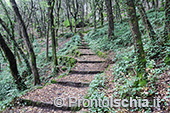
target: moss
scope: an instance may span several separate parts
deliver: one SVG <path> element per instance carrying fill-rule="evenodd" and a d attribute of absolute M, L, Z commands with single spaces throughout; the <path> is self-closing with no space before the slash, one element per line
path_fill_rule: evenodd
<path fill-rule="evenodd" d="M 100 51 L 97 51 L 97 55 L 100 57 L 105 58 L 107 57 L 107 53 L 104 53 Z"/>
<path fill-rule="evenodd" d="M 164 61 L 166 65 L 170 65 L 170 54 L 169 52 L 166 56 Z"/>
<path fill-rule="evenodd" d="M 42 89 L 43 87 L 44 86 L 41 86 L 37 87 L 37 89 Z"/>
<path fill-rule="evenodd" d="M 66 71 L 67 69 L 68 68 L 64 66 L 63 68 L 62 66 L 62 71 Z"/>
<path fill-rule="evenodd" d="M 58 82 L 56 80 L 52 79 L 51 82 L 52 84 L 56 84 Z"/>

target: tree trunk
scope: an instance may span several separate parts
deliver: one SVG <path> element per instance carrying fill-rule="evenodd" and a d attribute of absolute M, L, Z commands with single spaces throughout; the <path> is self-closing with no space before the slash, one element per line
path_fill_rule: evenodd
<path fill-rule="evenodd" d="M 138 6 L 139 13 L 141 17 L 145 27 L 150 38 L 152 42 L 152 43 L 156 43 L 155 42 L 157 39 L 156 34 L 148 18 L 144 8 L 141 2 L 138 2 L 137 8 Z"/>
<path fill-rule="evenodd" d="M 60 14 L 61 4 L 61 0 L 57 0 L 56 2 L 57 14 L 57 27 L 56 34 L 58 37 L 58 33 L 60 25 Z"/>
<path fill-rule="evenodd" d="M 118 16 L 120 20 L 121 23 L 122 21 L 122 19 L 120 7 L 118 0 L 115 0 L 117 8 L 115 9 L 119 11 L 116 12 L 118 12 Z"/>
<path fill-rule="evenodd" d="M 93 4 L 92 8 L 93 18 L 94 25 L 94 29 L 95 31 L 97 27 L 96 16 L 96 12 L 97 8 L 96 10 L 97 7 L 96 0 L 93 0 Z"/>
<path fill-rule="evenodd" d="M 103 11 L 104 3 L 103 5 L 104 1 L 102 0 L 98 3 L 99 8 L 99 12 L 100 16 L 101 26 L 103 26 L 104 22 L 104 17 L 103 13 L 104 9 Z"/>
<path fill-rule="evenodd" d="M 24 60 L 25 64 L 26 63 L 28 74 L 31 74 L 31 69 L 29 61 L 28 61 L 26 56 L 22 50 L 17 43 L 14 37 L 15 36 L 11 34 L 10 31 L 2 19 L 0 17 L 0 23 L 3 27 L 10 37 L 10 38 L 13 42 L 15 47 L 17 48 L 21 55 Z"/>
<path fill-rule="evenodd" d="M 14 55 L 9 48 L 6 43 L 1 34 L 0 32 L 0 46 L 4 52 L 4 53 L 7 58 L 9 62 L 11 73 L 14 79 L 16 84 L 17 84 L 17 88 L 20 90 L 24 90 L 27 89 L 26 85 L 25 84 L 22 80 L 22 79 L 19 74 L 18 72 L 15 56 Z"/>
<path fill-rule="evenodd" d="M 46 38 L 46 61 L 48 61 L 49 57 L 48 58 L 49 48 L 49 26 L 50 22 L 48 18 L 47 26 L 47 30 L 46 35 L 47 33 Z M 47 17 L 49 17 L 49 13 L 47 15 Z M 49 10 L 48 8 L 48 13 L 49 11 Z"/>
<path fill-rule="evenodd" d="M 78 21 L 77 17 L 79 8 L 79 5 L 78 0 L 73 0 L 69 2 L 73 3 L 72 4 L 72 8 L 71 6 L 68 1 L 67 4 L 67 5 L 70 13 L 75 20 L 75 34 L 76 32 L 77 19 Z"/>
<path fill-rule="evenodd" d="M 88 19 L 88 7 L 89 7 L 87 2 L 86 5 L 86 19 Z"/>
<path fill-rule="evenodd" d="M 76 14 L 74 18 L 75 22 L 75 26 L 74 33 L 78 32 L 76 30 L 77 20 L 77 16 Z"/>
<path fill-rule="evenodd" d="M 32 44 L 30 42 L 26 27 L 25 28 L 25 24 L 23 20 L 21 15 L 20 14 L 19 10 L 15 1 L 16 0 L 10 0 L 12 7 L 16 16 L 17 16 L 19 24 L 20 24 L 22 28 L 22 32 L 24 37 L 23 36 L 25 43 L 25 44 L 27 48 L 30 58 L 32 72 L 34 77 L 34 85 L 40 84 L 40 82 L 38 70 L 36 64 L 36 58 L 35 54 L 33 50 Z"/>
<path fill-rule="evenodd" d="M 72 33 L 73 32 L 72 25 L 72 21 L 70 20 L 69 7 L 69 0 L 66 0 L 66 5 L 67 17 L 69 22 L 69 26 Z"/>
<path fill-rule="evenodd" d="M 108 18 L 109 22 L 108 34 L 108 38 L 111 39 L 114 37 L 114 19 L 112 11 L 112 1 L 110 0 L 105 0 L 106 3 L 107 13 Z"/>
<path fill-rule="evenodd" d="M 84 26 L 85 22 L 84 21 L 84 15 L 85 15 L 84 11 L 85 13 L 84 4 L 85 1 L 83 0 L 81 3 L 81 21 L 83 24 L 82 23 L 82 28 L 81 28 L 83 32 L 84 30 Z"/>
<path fill-rule="evenodd" d="M 165 41 L 166 43 L 169 39 L 170 41 L 170 0 L 166 0 L 165 5 L 165 26 L 164 31 L 165 33 L 164 38 L 165 36 Z"/>
<path fill-rule="evenodd" d="M 146 0 L 149 11 L 151 8 L 149 2 L 149 0 Z"/>
<path fill-rule="evenodd" d="M 101 22 L 101 26 L 103 26 L 104 22 L 104 21 L 103 8 L 102 10 L 101 8 L 100 12 Z"/>
<path fill-rule="evenodd" d="M 51 33 L 52 47 L 53 61 L 53 73 L 56 74 L 58 73 L 58 68 L 57 67 L 58 63 L 57 63 L 56 48 L 56 42 L 55 35 L 54 20 L 53 10 L 54 8 L 55 0 L 49 0 L 48 3 L 50 9 L 49 13 L 51 14 L 49 14 L 50 18 L 49 16 L 50 20 L 50 27 Z"/>
<path fill-rule="evenodd" d="M 141 37 L 141 34 L 139 30 L 138 20 L 136 16 L 136 11 L 134 3 L 134 0 L 127 0 L 127 3 L 126 3 L 128 7 L 127 8 L 127 12 L 130 20 L 129 21 L 129 22 L 131 29 L 132 34 L 134 38 L 135 50 L 135 51 L 137 58 L 137 76 L 141 78 L 142 80 L 143 78 L 143 74 L 145 73 L 146 63 L 145 54 L 143 49 L 143 45 Z"/>
<path fill-rule="evenodd" d="M 152 8 L 155 8 L 155 2 L 156 1 L 152 0 Z"/>

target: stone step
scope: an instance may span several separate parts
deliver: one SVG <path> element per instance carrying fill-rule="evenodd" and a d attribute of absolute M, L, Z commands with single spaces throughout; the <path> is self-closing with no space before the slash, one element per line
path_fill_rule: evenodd
<path fill-rule="evenodd" d="M 91 54 L 81 53 L 80 56 L 85 56 L 88 55 L 86 56 L 97 55 L 95 54 Z"/>
<path fill-rule="evenodd" d="M 81 107 L 73 106 L 75 107 L 64 106 L 60 107 L 59 105 L 59 107 L 57 106 L 53 103 L 54 104 L 49 103 L 36 101 L 24 99 L 20 99 L 16 100 L 15 104 L 14 102 L 15 106 L 19 106 L 23 104 L 25 105 L 23 106 L 31 106 L 41 108 L 46 108 L 51 110 L 52 109 L 56 111 L 60 110 L 65 111 L 78 111 L 82 108 Z"/>
<path fill-rule="evenodd" d="M 95 52 L 94 52 L 89 49 L 78 49 L 78 51 L 82 54 L 95 54 Z"/>
<path fill-rule="evenodd" d="M 89 47 L 81 46 L 79 46 L 78 49 L 91 49 Z"/>
<path fill-rule="evenodd" d="M 103 66 L 103 64 L 101 63 L 77 63 L 72 69 L 72 70 L 83 71 L 100 71 L 104 69 Z"/>
<path fill-rule="evenodd" d="M 80 71 L 72 70 L 71 69 L 70 74 L 96 74 L 103 73 L 103 71 Z"/>
<path fill-rule="evenodd" d="M 88 87 L 89 85 L 89 83 L 76 82 L 66 81 L 57 81 L 57 85 L 58 84 L 66 86 L 77 87 Z"/>
<path fill-rule="evenodd" d="M 106 61 L 77 61 L 77 63 L 104 63 Z"/>
<path fill-rule="evenodd" d="M 70 74 L 67 76 L 65 76 L 61 78 L 58 78 L 57 81 L 62 81 L 75 82 L 89 83 L 94 79 L 95 74 L 89 74 L 83 75 L 85 74 L 81 75 L 83 74 Z"/>

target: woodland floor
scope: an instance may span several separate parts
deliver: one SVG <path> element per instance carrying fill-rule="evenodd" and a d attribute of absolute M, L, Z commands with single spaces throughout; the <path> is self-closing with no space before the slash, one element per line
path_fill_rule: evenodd
<path fill-rule="evenodd" d="M 113 71 L 112 68 L 115 64 L 108 62 L 106 59 L 98 57 L 94 52 L 92 52 L 88 45 L 84 40 L 82 37 L 82 43 L 83 44 L 78 47 L 80 52 L 81 53 L 79 57 L 74 58 L 78 60 L 77 61 L 76 65 L 71 69 L 70 73 L 66 76 L 58 79 L 57 77 L 55 78 L 51 78 L 56 81 L 54 83 L 46 85 L 44 87 L 36 89 L 27 93 L 18 99 L 16 99 L 14 103 L 15 103 L 14 107 L 8 108 L 2 112 L 5 113 L 70 113 L 75 112 L 80 113 L 85 112 L 89 112 L 89 110 L 85 108 L 80 108 L 76 107 L 74 108 L 68 107 L 68 97 L 74 97 L 78 99 L 83 99 L 86 95 L 90 84 L 96 74 L 104 72 L 107 77 L 107 80 L 105 84 L 106 84 L 108 89 L 106 89 L 106 96 L 109 97 L 113 95 L 114 93 L 113 89 L 115 89 L 116 85 L 113 81 L 114 77 L 112 74 Z M 164 73 L 159 77 L 155 87 L 157 88 L 156 92 L 152 92 L 154 93 L 147 98 L 153 97 L 157 97 L 160 99 L 164 99 L 169 105 L 164 105 L 162 101 L 161 103 L 161 107 L 159 108 L 152 108 L 153 113 L 163 112 L 167 113 L 170 111 L 170 101 L 169 94 L 167 89 L 170 87 L 168 84 L 170 84 L 170 71 L 168 71 Z M 57 107 L 54 105 L 54 101 L 56 97 L 61 98 L 63 98 L 65 103 L 63 107 Z M 146 88 L 142 91 L 147 93 L 153 87 L 144 87 Z M 123 112 L 130 112 L 124 108 L 120 108 L 122 113 Z M 66 42 L 70 40 L 70 38 L 61 43 L 59 46 L 60 47 Z M 110 56 L 115 57 L 110 52 L 108 56 Z M 106 71 L 107 66 L 111 67 Z"/>
<path fill-rule="evenodd" d="M 77 61 L 76 66 L 72 69 L 68 75 L 59 79 L 53 78 L 57 82 L 52 84 L 47 85 L 42 88 L 33 90 L 33 91 L 28 92 L 17 100 L 15 107 L 4 110 L 3 113 L 11 112 L 18 113 L 68 113 L 73 112 L 73 109 L 68 107 L 68 97 L 74 97 L 78 99 L 83 99 L 84 97 L 87 93 L 89 84 L 93 79 L 95 75 L 95 74 L 102 73 L 107 68 L 107 64 L 103 62 L 105 61 L 105 59 L 98 57 L 95 53 L 91 51 L 86 42 L 82 38 L 82 45 L 80 45 L 79 50 L 81 53 L 79 57 L 77 57 Z M 66 101 L 64 101 L 64 106 L 62 107 L 56 107 L 54 104 L 54 99 L 58 97 L 62 98 Z M 76 108 L 75 111 L 79 112 L 88 111 L 87 109 L 81 108 L 80 110 Z M 25 105 L 24 106 L 17 103 L 25 103 Z"/>

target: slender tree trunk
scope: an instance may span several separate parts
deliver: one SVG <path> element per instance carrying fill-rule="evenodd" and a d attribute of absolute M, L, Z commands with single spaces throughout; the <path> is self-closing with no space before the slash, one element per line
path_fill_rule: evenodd
<path fill-rule="evenodd" d="M 71 5 L 68 3 L 70 2 L 67 2 L 67 6 L 69 10 L 70 14 L 71 14 L 75 21 L 75 34 L 76 32 L 77 19 L 78 21 L 77 17 L 79 8 L 78 0 L 71 0 L 73 1 L 69 1 L 72 3 L 72 8 Z M 72 10 L 71 11 L 71 9 L 72 9 Z"/>
<path fill-rule="evenodd" d="M 139 30 L 138 20 L 136 16 L 136 11 L 134 3 L 134 0 L 127 0 L 127 3 L 126 3 L 128 7 L 127 6 L 127 11 L 130 21 L 129 19 L 129 23 L 131 27 L 131 31 L 134 38 L 135 50 L 135 51 L 137 58 L 137 76 L 141 78 L 142 80 L 143 78 L 143 74 L 145 73 L 146 63 L 145 54 L 143 49 L 143 45 L 141 37 L 141 34 Z"/>
<path fill-rule="evenodd" d="M 74 18 L 75 20 L 75 26 L 74 33 L 78 32 L 76 30 L 77 20 L 77 16 L 76 14 Z"/>
<path fill-rule="evenodd" d="M 41 17 L 39 18 L 41 18 L 40 23 L 41 21 L 41 25 L 40 29 L 41 27 L 40 32 L 40 37 L 42 38 L 44 35 L 43 31 L 44 33 L 45 30 L 44 29 L 43 16 L 43 11 L 40 3 L 38 3 L 39 5 Z M 37 1 L 40 2 L 39 0 Z"/>
<path fill-rule="evenodd" d="M 0 53 L 5 61 L 6 61 L 6 58 L 3 53 L 0 47 Z"/>
<path fill-rule="evenodd" d="M 69 0 L 66 0 L 66 5 L 67 17 L 69 22 L 69 26 L 72 33 L 73 32 L 72 23 L 72 21 L 70 20 L 69 7 Z"/>
<path fill-rule="evenodd" d="M 141 2 L 138 2 L 137 8 L 138 6 L 139 13 L 141 17 L 145 27 L 149 36 L 152 41 L 152 43 L 156 43 L 155 42 L 157 39 L 156 34 L 148 18 L 144 8 Z"/>
<path fill-rule="evenodd" d="M 146 0 L 149 11 L 151 8 L 149 2 L 149 0 Z"/>
<path fill-rule="evenodd" d="M 49 48 L 49 26 L 50 22 L 48 18 L 47 28 L 46 43 L 46 61 L 48 61 L 49 57 L 48 58 Z M 49 12 L 47 16 L 48 17 L 49 17 Z M 48 11 L 49 11 L 49 10 L 48 9 Z"/>
<path fill-rule="evenodd" d="M 10 31 L 2 19 L 0 17 L 0 23 L 3 27 L 10 37 L 10 38 L 13 42 L 15 47 L 17 48 L 21 55 L 24 60 L 25 64 L 26 63 L 28 74 L 31 74 L 31 67 L 29 61 L 28 61 L 26 56 L 22 50 L 17 43 L 14 37 L 14 35 L 11 35 Z"/>
<path fill-rule="evenodd" d="M 105 0 L 106 3 L 107 13 L 108 18 L 109 22 L 108 34 L 108 38 L 111 39 L 114 37 L 114 19 L 112 9 L 112 1 L 110 0 Z"/>
<path fill-rule="evenodd" d="M 24 90 L 27 89 L 27 88 L 25 84 L 20 76 L 18 72 L 16 61 L 14 54 L 13 54 L 7 45 L 0 32 L 0 46 L 4 52 L 6 57 L 7 57 L 7 58 L 9 62 L 11 73 L 14 79 L 16 84 L 17 84 L 17 88 L 20 90 Z"/>
<path fill-rule="evenodd" d="M 96 30 L 97 26 L 96 16 L 97 4 L 96 5 L 97 1 L 95 0 L 93 0 L 93 5 L 91 6 L 92 8 L 93 19 L 94 25 L 94 30 Z"/>
<path fill-rule="evenodd" d="M 25 24 L 23 20 L 21 15 L 20 14 L 19 10 L 15 1 L 16 0 L 10 0 L 11 4 L 16 16 L 17 16 L 18 20 L 18 21 L 20 24 L 22 28 L 22 32 L 24 37 L 25 44 L 27 48 L 30 58 L 32 72 L 34 77 L 34 85 L 40 84 L 40 82 L 38 70 L 36 64 L 36 58 L 35 54 L 33 50 L 32 44 L 30 42 L 26 27 L 25 28 Z"/>
<path fill-rule="evenodd" d="M 86 3 L 86 19 L 88 19 L 88 3 Z"/>
<path fill-rule="evenodd" d="M 165 26 L 164 31 L 165 33 L 164 38 L 165 36 L 165 41 L 166 43 L 169 39 L 170 41 L 170 0 L 166 0 L 165 3 Z"/>
<path fill-rule="evenodd" d="M 0 23 L 6 31 L 10 37 L 10 38 L 13 42 L 14 43 L 13 46 L 14 51 L 14 55 L 17 56 L 18 60 L 20 64 L 22 63 L 16 48 L 17 45 L 17 49 L 19 47 L 15 40 L 14 23 L 13 25 L 13 23 L 5 6 L 3 2 L 1 1 L 3 0 L 0 0 L 0 2 L 2 6 L 9 21 L 11 30 L 11 34 L 10 31 L 6 25 L 7 25 L 0 17 Z M 29 74 L 31 74 L 30 71 L 31 73 L 31 69 L 29 63 L 30 62 L 25 62 L 27 66 L 27 70 Z M 22 53 L 22 50 L 19 48 L 21 51 L 20 53 Z M 25 57 L 24 57 L 22 58 L 27 58 Z M 24 61 L 26 61 L 25 59 Z"/>
<path fill-rule="evenodd" d="M 115 0 L 118 12 L 117 10 L 118 14 L 118 16 L 120 20 L 121 23 L 122 21 L 122 17 L 120 8 L 119 1 L 117 0 Z"/>
<path fill-rule="evenodd" d="M 104 21 L 103 8 L 102 10 L 101 8 L 100 12 L 101 22 L 101 26 L 103 26 L 104 22 Z"/>
<path fill-rule="evenodd" d="M 158 10 L 159 6 L 159 0 L 155 0 L 156 4 L 156 7 Z"/>
<path fill-rule="evenodd" d="M 56 2 L 57 14 L 57 27 L 56 34 L 58 37 L 58 33 L 60 25 L 60 14 L 61 4 L 61 0 L 57 0 Z"/>
<path fill-rule="evenodd" d="M 85 22 L 84 21 L 84 15 L 85 15 L 84 11 L 85 13 L 84 9 L 85 11 L 84 6 L 83 4 L 84 4 L 85 1 L 84 0 L 82 1 L 83 3 L 82 2 L 81 5 L 81 17 L 82 27 L 82 31 L 84 31 L 84 26 Z"/>
<path fill-rule="evenodd" d="M 56 42 L 55 35 L 54 20 L 53 12 L 55 1 L 56 0 L 49 0 L 48 3 L 50 9 L 49 13 L 51 14 L 49 14 L 50 18 L 49 16 L 50 20 L 50 28 L 51 32 L 52 46 L 53 61 L 53 73 L 56 74 L 58 73 L 58 69 L 57 65 L 58 65 L 56 53 Z"/>
<path fill-rule="evenodd" d="M 156 1 L 152 0 L 152 8 L 155 8 L 155 2 Z"/>

